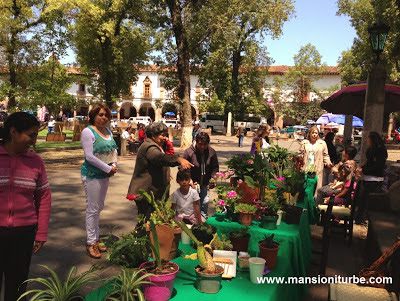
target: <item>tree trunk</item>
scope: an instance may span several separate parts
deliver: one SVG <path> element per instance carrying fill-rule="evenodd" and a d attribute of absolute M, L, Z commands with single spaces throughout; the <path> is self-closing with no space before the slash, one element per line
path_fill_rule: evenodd
<path fill-rule="evenodd" d="M 182 9 L 178 1 L 174 0 L 167 0 L 167 4 L 172 18 L 172 25 L 176 42 L 178 54 L 177 66 L 178 80 L 178 96 L 183 104 L 181 120 L 183 125 L 181 141 L 181 147 L 186 148 L 190 146 L 192 142 L 192 122 L 190 98 L 190 55 L 189 46 L 185 29 L 182 20 Z"/>
<path fill-rule="evenodd" d="M 242 119 L 244 116 L 244 108 L 241 107 L 241 97 L 242 99 L 240 87 L 239 76 L 240 69 L 242 58 L 240 52 L 241 54 L 241 43 L 238 48 L 239 49 L 237 49 L 233 51 L 232 62 L 232 82 L 231 89 L 232 93 L 231 106 L 230 110 L 232 111 L 236 120 L 238 119 L 236 118 Z"/>
<path fill-rule="evenodd" d="M 100 35 L 98 38 L 101 44 L 102 54 L 102 58 L 104 63 L 102 67 L 102 72 L 104 88 L 104 94 L 103 96 L 107 106 L 108 106 L 111 111 L 113 106 L 112 91 L 112 75 L 109 71 L 110 65 L 109 67 L 110 62 L 109 57 L 109 51 L 111 44 L 110 38 L 106 38 L 104 42 L 102 42 L 102 38 Z"/>

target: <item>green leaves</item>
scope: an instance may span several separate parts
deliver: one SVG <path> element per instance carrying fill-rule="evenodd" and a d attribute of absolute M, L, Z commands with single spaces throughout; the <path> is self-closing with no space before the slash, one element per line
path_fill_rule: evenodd
<path fill-rule="evenodd" d="M 50 268 L 44 265 L 39 265 L 41 266 L 49 271 L 52 277 L 29 279 L 25 282 L 34 282 L 39 283 L 45 286 L 45 289 L 34 289 L 26 292 L 17 300 L 20 300 L 24 297 L 34 293 L 30 298 L 31 301 L 53 300 L 59 301 L 84 300 L 85 295 L 80 291 L 83 286 L 91 282 L 98 282 L 97 277 L 98 277 L 94 272 L 100 269 L 98 266 L 93 266 L 87 271 L 79 275 L 76 275 L 77 269 L 75 266 L 71 268 L 66 279 L 63 283 L 56 273 Z"/>
<path fill-rule="evenodd" d="M 111 288 L 106 295 L 103 300 L 122 301 L 145 301 L 143 294 L 139 288 L 144 284 L 154 284 L 151 282 L 144 279 L 151 277 L 158 277 L 154 274 L 146 273 L 144 269 L 130 269 L 122 267 L 120 274 L 107 279 L 107 283 L 112 282 Z"/>

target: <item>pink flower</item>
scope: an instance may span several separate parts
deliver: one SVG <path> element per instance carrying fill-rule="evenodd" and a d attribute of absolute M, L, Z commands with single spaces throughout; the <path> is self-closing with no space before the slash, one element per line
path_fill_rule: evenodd
<path fill-rule="evenodd" d="M 252 159 L 248 159 L 246 162 L 249 164 L 253 164 L 254 162 Z"/>
<path fill-rule="evenodd" d="M 233 174 L 234 176 L 234 172 L 230 170 L 226 172 L 228 173 L 227 174 L 232 176 Z"/>
<path fill-rule="evenodd" d="M 284 177 L 279 177 L 281 178 L 276 178 L 276 180 L 281 181 L 285 180 L 284 179 Z"/>
<path fill-rule="evenodd" d="M 233 191 L 229 191 L 227 194 L 227 197 L 231 198 L 235 198 L 237 195 L 237 193 L 236 192 L 232 190 Z"/>
<path fill-rule="evenodd" d="M 214 174 L 213 179 L 216 179 L 217 177 L 217 175 L 215 175 Z"/>
<path fill-rule="evenodd" d="M 224 201 L 223 200 L 219 200 L 217 204 L 221 206 L 225 206 L 226 205 Z"/>
<path fill-rule="evenodd" d="M 222 172 L 220 172 L 219 175 L 220 177 L 225 178 L 226 178 L 226 174 Z"/>

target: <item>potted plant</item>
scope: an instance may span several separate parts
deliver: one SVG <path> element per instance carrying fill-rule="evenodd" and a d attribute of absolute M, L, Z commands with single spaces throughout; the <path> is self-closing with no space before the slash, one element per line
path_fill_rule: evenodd
<path fill-rule="evenodd" d="M 248 248 L 249 241 L 251 236 L 248 232 L 248 227 L 244 227 L 239 230 L 241 231 L 230 232 L 229 235 L 230 240 L 233 246 L 233 251 L 237 251 L 238 252 L 243 251 L 247 252 Z"/>
<path fill-rule="evenodd" d="M 145 199 L 154 207 L 155 211 L 151 214 L 150 219 L 154 222 L 158 237 L 160 245 L 161 258 L 167 261 L 171 260 L 177 257 L 180 238 L 180 234 L 182 231 L 175 222 L 175 212 L 171 209 L 172 205 L 172 199 L 167 197 L 169 190 L 169 185 L 165 191 L 161 199 L 162 200 L 155 200 L 153 192 L 150 194 L 143 190 L 139 190 L 140 195 Z M 154 241 L 153 237 L 154 235 L 153 231 L 150 231 L 150 240 L 154 245 Z"/>
<path fill-rule="evenodd" d="M 107 294 L 104 298 L 104 300 L 114 301 L 118 301 L 122 300 L 126 301 L 130 300 L 135 301 L 133 300 L 145 301 L 145 297 L 140 289 L 144 284 L 150 284 L 152 283 L 143 279 L 150 277 L 156 277 L 156 275 L 147 273 L 141 269 L 132 269 L 121 267 L 121 273 L 117 275 L 111 277 L 107 279 L 107 283 L 112 283 L 111 288 L 107 290 Z"/>
<path fill-rule="evenodd" d="M 110 245 L 107 245 L 109 252 L 106 258 L 111 262 L 115 263 L 123 267 L 130 268 L 138 268 L 143 262 L 148 261 L 150 255 L 148 249 L 148 241 L 139 237 L 141 236 L 136 232 L 132 232 L 126 235 L 122 235 L 120 239 L 111 243 Z"/>
<path fill-rule="evenodd" d="M 216 265 L 213 260 L 212 253 L 212 249 L 210 245 L 205 245 L 197 239 L 186 225 L 185 223 L 181 222 L 177 222 L 184 232 L 185 231 L 197 245 L 197 258 L 201 264 L 195 267 L 196 277 L 196 281 L 195 286 L 200 292 L 213 294 L 218 292 L 221 288 L 222 273 L 224 273 L 224 269 L 220 266 Z"/>
<path fill-rule="evenodd" d="M 252 223 L 253 216 L 256 212 L 257 210 L 257 206 L 249 204 L 242 203 L 235 205 L 235 213 L 239 213 L 240 215 L 240 221 L 242 225 L 246 226 L 250 226 Z"/>
<path fill-rule="evenodd" d="M 44 265 L 39 265 L 41 266 L 49 271 L 52 277 L 29 279 L 24 282 L 30 283 L 34 282 L 42 284 L 47 288 L 35 288 L 28 291 L 21 295 L 18 300 L 20 300 L 31 294 L 35 295 L 30 296 L 30 300 L 54 300 L 61 301 L 84 300 L 85 294 L 81 291 L 82 287 L 89 283 L 95 282 L 99 282 L 97 279 L 98 275 L 93 273 L 100 268 L 97 266 L 93 266 L 87 271 L 79 275 L 76 275 L 77 270 L 76 266 L 72 267 L 69 272 L 65 281 L 63 283 L 56 273 L 50 268 Z"/>
<path fill-rule="evenodd" d="M 273 197 L 268 199 L 260 200 L 257 199 L 252 202 L 257 206 L 257 210 L 256 214 L 260 216 L 261 222 L 260 226 L 265 229 L 267 229 L 271 230 L 276 229 L 276 225 L 278 218 L 278 217 L 277 213 L 280 208 L 279 200 Z"/>
<path fill-rule="evenodd" d="M 139 268 L 142 269 L 141 275 L 146 275 L 146 273 L 154 274 L 157 276 L 151 276 L 147 275 L 143 280 L 147 282 L 143 284 L 144 296 L 147 301 L 165 301 L 170 299 L 174 284 L 175 279 L 179 270 L 179 266 L 171 261 L 162 260 L 160 250 L 160 246 L 156 229 L 154 222 L 150 220 L 150 225 L 153 236 L 150 245 L 153 252 L 155 261 L 148 261 L 141 264 Z"/>
<path fill-rule="evenodd" d="M 275 268 L 277 259 L 277 255 L 279 250 L 279 245 L 278 243 L 274 241 L 274 234 L 268 236 L 266 234 L 265 239 L 259 242 L 260 253 L 260 257 L 266 260 L 266 266 L 270 269 L 271 269 Z"/>
<path fill-rule="evenodd" d="M 230 187 L 224 186 L 217 186 L 217 188 L 218 198 L 213 200 L 213 203 L 216 207 L 217 212 L 225 212 L 226 215 L 225 218 L 231 221 L 235 221 L 237 220 L 237 216 L 234 211 L 235 206 L 239 199 L 240 199 L 240 195 L 234 190 Z"/>
<path fill-rule="evenodd" d="M 196 239 L 204 244 L 206 244 L 210 242 L 212 240 L 213 236 L 217 231 L 217 229 L 213 226 L 210 225 L 206 223 L 201 223 L 203 224 L 195 225 L 193 226 L 191 230 Z"/>

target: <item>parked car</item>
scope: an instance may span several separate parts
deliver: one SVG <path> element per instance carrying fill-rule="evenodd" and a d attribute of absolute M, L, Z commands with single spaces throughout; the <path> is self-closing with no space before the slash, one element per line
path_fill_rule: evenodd
<path fill-rule="evenodd" d="M 128 120 L 129 122 L 139 124 L 144 124 L 146 126 L 150 125 L 152 122 L 151 118 L 148 116 L 139 116 L 137 117 L 130 117 Z"/>
<path fill-rule="evenodd" d="M 178 120 L 169 119 L 171 120 L 166 119 L 168 120 L 163 120 L 162 122 L 168 127 L 177 128 L 181 128 L 181 122 Z"/>
<path fill-rule="evenodd" d="M 85 116 L 77 116 L 73 117 L 66 119 L 70 122 L 76 121 L 79 120 L 85 120 Z"/>

